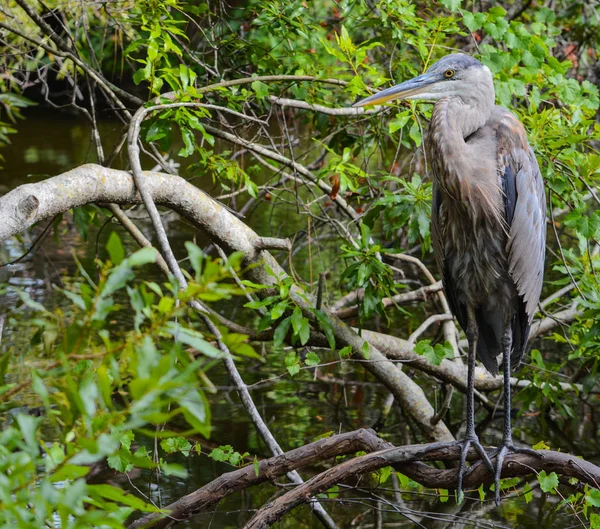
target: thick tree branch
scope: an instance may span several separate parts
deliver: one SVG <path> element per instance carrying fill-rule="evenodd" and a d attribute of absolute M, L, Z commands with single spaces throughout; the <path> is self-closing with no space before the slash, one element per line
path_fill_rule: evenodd
<path fill-rule="evenodd" d="M 266 528 L 296 506 L 309 500 L 312 496 L 348 479 L 391 465 L 398 471 L 427 487 L 453 489 L 456 484 L 456 469 L 439 469 L 424 463 L 434 461 L 456 462 L 460 455 L 460 447 L 445 443 L 396 447 L 377 437 L 373 431 L 361 429 L 317 441 L 275 457 L 260 461 L 257 474 L 252 465 L 224 474 L 190 494 L 165 507 L 169 514 L 151 514 L 137 520 L 129 525 L 128 529 L 165 529 L 187 520 L 192 516 L 209 508 L 227 496 L 251 486 L 275 480 L 287 472 L 343 455 L 349 455 L 361 450 L 369 454 L 348 460 L 321 473 L 262 508 L 245 528 L 249 529 Z M 540 451 L 540 457 L 524 454 L 513 454 L 505 459 L 502 477 L 530 476 L 542 470 L 559 473 L 565 477 L 574 478 L 594 488 L 599 488 L 600 468 L 586 461 L 567 454 L 550 451 Z M 476 488 L 481 484 L 490 484 L 494 479 L 485 465 L 476 464 L 465 479 L 465 487 Z M 468 459 L 473 460 L 478 457 L 473 450 Z"/>
<path fill-rule="evenodd" d="M 253 464 L 220 476 L 205 486 L 165 507 L 169 513 L 166 517 L 161 514 L 152 514 L 139 519 L 129 525 L 127 529 L 165 529 L 188 519 L 193 515 L 209 508 L 227 496 L 251 486 L 274 480 L 292 471 L 335 457 L 354 453 L 360 450 L 370 452 L 389 447 L 389 443 L 381 439 L 371 430 L 362 429 L 352 432 L 333 436 L 259 462 L 258 473 L 256 473 Z"/>
<path fill-rule="evenodd" d="M 129 173 L 88 164 L 43 182 L 21 186 L 0 199 L 0 215 L 4 216 L 6 222 L 0 223 L 0 240 L 24 231 L 34 223 L 54 214 L 92 202 L 139 203 L 140 199 Z M 146 173 L 145 183 L 149 193 L 157 204 L 167 205 L 180 213 L 199 227 L 219 245 L 246 254 L 246 263 L 261 265 L 250 268 L 254 282 L 276 286 L 276 279 L 267 273 L 264 264 L 268 265 L 277 276 L 284 278 L 286 273 L 269 253 L 257 249 L 260 238 L 255 232 L 210 197 L 181 178 L 158 173 Z M 399 403 L 423 428 L 428 438 L 435 440 L 450 440 L 454 438 L 442 421 L 432 426 L 431 419 L 436 415 L 422 389 L 372 345 L 369 359 L 364 364 L 394 395 Z M 361 356 L 364 340 L 351 329 L 332 315 L 336 339 L 339 343 L 352 345 L 355 352 Z M 305 294 L 298 291 L 296 300 L 310 315 L 313 306 Z"/>
<path fill-rule="evenodd" d="M 338 483 L 387 466 L 391 466 L 416 481 L 430 488 L 446 488 L 453 489 L 456 485 L 457 471 L 435 469 L 420 462 L 425 461 L 456 461 L 460 455 L 460 446 L 436 443 L 428 445 L 417 445 L 389 448 L 352 459 L 338 465 L 312 478 L 302 485 L 276 499 L 260 509 L 246 525 L 243 529 L 266 529 L 295 507 L 305 502 L 314 495 L 325 491 Z M 505 459 L 502 472 L 502 477 L 530 476 L 542 470 L 548 473 L 555 472 L 567 478 L 575 478 L 591 487 L 599 489 L 600 477 L 600 468 L 586 461 L 565 453 L 550 451 L 541 451 L 539 457 L 527 454 L 512 454 Z M 465 478 L 464 483 L 465 488 L 476 488 L 481 484 L 493 483 L 493 477 L 486 465 L 477 464 Z"/>
<path fill-rule="evenodd" d="M 131 175 L 124 171 L 104 168 L 93 164 L 87 164 L 42 182 L 20 186 L 0 198 L 0 241 L 29 229 L 34 224 L 76 207 L 91 203 L 139 204 L 141 200 L 135 188 Z M 147 182 L 156 204 L 168 206 L 184 216 L 220 245 L 232 251 L 240 251 L 245 254 L 248 263 L 260 264 L 267 263 L 277 274 L 286 274 L 268 252 L 258 250 L 260 237 L 256 233 L 209 196 L 181 178 L 160 173 L 148 173 Z M 417 354 L 406 340 L 370 331 L 363 330 L 363 336 L 380 351 L 390 358 L 399 360 L 454 386 L 464 392 L 466 376 L 463 368 L 448 360 L 443 360 L 440 366 L 435 366 Z M 503 383 L 501 377 L 492 377 L 481 368 L 476 368 L 475 387 L 481 391 L 491 391 L 499 389 Z M 267 274 L 263 266 L 252 267 L 253 280 L 258 283 L 269 284 L 273 282 L 273 277 Z M 510 379 L 515 386 L 524 387 L 532 383 L 527 380 Z M 562 389 L 569 390 L 576 386 L 561 382 Z"/>

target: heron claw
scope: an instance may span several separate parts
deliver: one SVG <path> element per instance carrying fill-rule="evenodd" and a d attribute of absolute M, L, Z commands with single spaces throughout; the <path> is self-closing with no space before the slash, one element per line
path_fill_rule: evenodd
<path fill-rule="evenodd" d="M 495 504 L 498 507 L 500 503 L 500 482 L 503 464 L 506 455 L 512 453 L 522 453 L 544 458 L 542 454 L 532 448 L 522 447 L 517 447 L 509 441 L 509 442 L 504 441 L 500 447 L 491 455 L 496 458 L 496 467 L 494 471 Z"/>
<path fill-rule="evenodd" d="M 494 468 L 488 455 L 484 448 L 479 441 L 478 437 L 474 434 L 454 443 L 461 447 L 461 453 L 458 471 L 457 491 L 458 499 L 458 504 L 462 503 L 464 496 L 462 485 L 464 476 L 468 475 L 473 466 L 466 467 L 466 459 L 470 448 L 473 446 L 480 456 L 482 461 L 486 464 L 491 471 L 494 472 Z"/>

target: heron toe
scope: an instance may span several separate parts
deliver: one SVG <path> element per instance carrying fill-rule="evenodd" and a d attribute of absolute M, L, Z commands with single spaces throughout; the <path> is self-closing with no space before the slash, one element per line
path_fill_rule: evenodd
<path fill-rule="evenodd" d="M 471 447 L 475 448 L 482 460 L 492 472 L 494 472 L 494 468 L 487 453 L 476 435 L 471 435 L 460 441 L 456 441 L 455 444 L 461 446 L 461 453 L 458 471 L 457 486 L 458 503 L 462 502 L 464 496 L 462 487 L 464 476 L 468 474 L 472 466 L 466 468 L 466 458 Z"/>
<path fill-rule="evenodd" d="M 513 453 L 521 453 L 543 458 L 543 454 L 531 448 L 523 447 L 517 447 L 511 442 L 504 442 L 495 452 L 492 456 L 496 458 L 496 466 L 494 472 L 494 478 L 495 500 L 496 506 L 499 506 L 500 500 L 500 482 L 504 460 L 507 455 Z"/>

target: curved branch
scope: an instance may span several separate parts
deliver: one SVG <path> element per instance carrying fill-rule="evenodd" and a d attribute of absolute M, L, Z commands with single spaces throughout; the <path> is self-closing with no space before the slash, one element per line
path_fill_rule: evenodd
<path fill-rule="evenodd" d="M 284 494 L 260 509 L 244 527 L 244 529 L 266 529 L 295 507 L 307 501 L 314 495 L 325 491 L 339 483 L 368 472 L 372 472 L 387 466 L 391 466 L 427 487 L 453 489 L 456 485 L 457 469 L 441 470 L 425 465 L 422 461 L 456 461 L 460 456 L 460 446 L 436 443 L 428 445 L 415 445 L 389 448 L 352 459 L 317 475 L 295 489 Z M 543 470 L 547 472 L 556 472 L 568 478 L 575 478 L 593 488 L 600 489 L 600 468 L 586 461 L 567 454 L 551 451 L 540 451 L 537 456 L 526 454 L 512 454 L 505 459 L 502 471 L 502 477 L 529 476 Z M 477 488 L 480 484 L 492 484 L 494 477 L 485 464 L 476 464 L 471 472 L 465 477 L 464 484 L 465 488 Z M 473 450 L 470 456 L 476 456 Z"/>
<path fill-rule="evenodd" d="M 274 96 L 270 96 L 269 99 L 272 103 L 282 107 L 288 107 L 309 110 L 329 115 L 338 116 L 355 116 L 376 114 L 381 112 L 386 107 L 378 107 L 374 109 L 367 109 L 364 107 L 353 107 L 333 108 L 324 106 L 319 104 L 309 103 L 305 101 L 283 98 Z"/>
<path fill-rule="evenodd" d="M 257 472 L 252 464 L 237 470 L 223 474 L 208 484 L 165 507 L 164 511 L 168 511 L 168 517 L 160 513 L 147 515 L 130 524 L 127 529 L 165 529 L 188 519 L 192 516 L 211 507 L 226 497 L 248 487 L 276 479 L 289 472 L 338 456 L 351 454 L 361 450 L 371 452 L 389 447 L 390 443 L 378 438 L 373 430 L 360 429 L 359 430 L 322 439 L 291 451 L 259 462 Z"/>
<path fill-rule="evenodd" d="M 203 93 L 233 86 L 252 83 L 256 81 L 265 82 L 297 82 L 304 81 L 335 85 L 340 86 L 346 86 L 348 82 L 340 79 L 320 78 L 314 76 L 288 75 L 285 74 L 281 75 L 257 76 L 256 77 L 233 79 L 235 80 L 224 81 L 203 87 L 198 89 L 198 93 Z"/>
<path fill-rule="evenodd" d="M 530 335 L 530 339 L 532 339 L 546 333 L 550 330 L 560 325 L 568 325 L 583 314 L 583 310 L 576 305 L 569 308 L 555 313 L 550 316 L 543 319 L 535 321 L 532 325 Z"/>
<path fill-rule="evenodd" d="M 37 183 L 23 185 L 0 197 L 0 241 L 27 230 L 34 224 L 70 209 L 92 203 L 140 204 L 141 199 L 136 190 L 131 175 L 124 171 L 105 168 L 94 164 L 86 164 L 50 179 Z M 231 251 L 240 251 L 244 253 L 249 264 L 267 264 L 279 276 L 285 273 L 269 252 L 259 250 L 261 238 L 251 229 L 208 195 L 180 177 L 149 172 L 146 181 L 153 198 L 157 204 L 167 206 L 183 215 L 216 242 Z M 362 335 L 376 348 L 390 358 L 410 363 L 413 367 L 451 384 L 461 391 L 465 391 L 465 373 L 463 367 L 445 359 L 438 367 L 415 353 L 411 345 L 405 340 L 363 329 Z M 501 377 L 492 377 L 483 370 L 478 368 L 475 379 L 476 388 L 481 391 L 491 391 L 499 389 L 503 383 Z M 272 284 L 275 278 L 266 273 L 264 265 L 251 268 L 255 283 Z M 521 387 L 528 385 L 531 381 L 512 379 L 512 383 Z M 573 389 L 572 384 L 560 384 L 563 389 Z"/>
<path fill-rule="evenodd" d="M 400 472 L 428 488 L 454 488 L 456 484 L 456 469 L 445 470 L 429 466 L 425 462 L 439 461 L 452 462 L 460 458 L 460 448 L 447 443 L 438 443 L 397 447 L 379 438 L 373 430 L 360 429 L 319 440 L 281 455 L 260 461 L 257 470 L 251 465 L 223 474 L 203 487 L 183 497 L 163 509 L 169 513 L 152 513 L 131 523 L 127 529 L 165 529 L 187 520 L 192 516 L 209 508 L 228 496 L 245 488 L 277 479 L 287 472 L 343 455 L 349 455 L 361 450 L 369 454 L 351 459 L 325 471 L 261 509 L 245 528 L 254 529 L 267 527 L 297 505 L 309 501 L 310 497 L 350 478 L 391 465 Z M 538 457 L 527 454 L 513 454 L 505 459 L 502 477 L 527 476 L 543 470 L 574 478 L 595 488 L 599 488 L 600 468 L 586 461 L 567 454 L 551 451 L 541 451 Z M 485 465 L 476 464 L 465 479 L 465 486 L 472 488 L 493 482 L 493 477 Z M 468 455 L 471 461 L 477 459 L 477 454 L 473 451 Z"/>
<path fill-rule="evenodd" d="M 329 319 L 337 344 L 351 347 L 356 356 L 367 360 L 364 365 L 394 396 L 399 404 L 419 425 L 428 439 L 439 441 L 453 441 L 454 437 L 444 423 L 440 421 L 436 423 L 431 421 L 435 416 L 435 411 L 426 396 L 422 388 L 417 384 L 400 368 L 392 362 L 374 345 L 327 310 L 323 310 Z M 302 309 L 305 316 L 314 321 L 315 317 L 313 305 L 308 301 L 306 293 L 294 284 L 290 290 L 290 296 L 298 306 Z"/>
<path fill-rule="evenodd" d="M 443 289 L 441 281 L 407 292 L 403 292 L 395 295 L 389 298 L 383 298 L 382 303 L 384 308 L 416 301 L 424 301 L 428 299 L 428 294 L 439 292 Z M 364 289 L 358 289 L 339 300 L 333 307 L 333 312 L 341 319 L 345 320 L 357 316 L 359 308 L 356 304 L 345 308 L 344 307 L 350 303 L 358 303 L 364 294 Z"/>
<path fill-rule="evenodd" d="M 447 359 L 442 360 L 440 365 L 431 364 L 425 357 L 415 354 L 413 345 L 404 339 L 368 330 L 362 330 L 362 336 L 390 358 L 397 360 L 414 368 L 431 375 L 443 382 L 451 384 L 462 392 L 466 392 L 466 367 Z M 501 376 L 494 377 L 482 367 L 476 366 L 475 381 L 476 396 L 490 410 L 497 409 L 496 405 L 488 401 L 479 391 L 488 392 L 497 390 L 502 388 L 503 380 Z M 568 382 L 556 382 L 563 391 L 583 391 L 582 385 Z M 530 380 L 511 377 L 511 386 L 521 388 L 529 387 L 533 382 Z"/>
<path fill-rule="evenodd" d="M 419 338 L 429 327 L 435 323 L 444 322 L 454 319 L 453 318 L 452 314 L 436 314 L 427 318 L 409 337 L 408 342 L 414 345 Z"/>
<path fill-rule="evenodd" d="M 137 203 L 141 201 L 130 174 L 124 171 L 109 169 L 92 164 L 87 164 L 40 183 L 23 185 L 0 198 L 0 215 L 4 216 L 4 222 L 0 223 L 0 240 L 22 232 L 36 222 L 60 212 L 92 202 Z M 248 265 L 256 264 L 249 271 L 254 282 L 276 286 L 278 277 L 284 279 L 287 275 L 270 253 L 260 249 L 260 238 L 255 232 L 209 196 L 180 177 L 148 172 L 144 180 L 148 192 L 156 204 L 168 206 L 183 215 L 202 230 L 215 242 L 231 251 L 240 251 L 244 253 Z M 422 388 L 375 347 L 371 344 L 369 361 L 364 362 L 364 366 L 392 392 L 401 406 L 420 424 L 428 438 L 434 440 L 452 440 L 453 436 L 442 421 L 432 426 L 431 419 L 436 415 Z M 337 343 L 352 345 L 356 354 L 363 355 L 362 348 L 366 342 L 357 333 L 334 316 L 330 315 Z M 305 293 L 297 292 L 297 302 L 312 318 L 314 306 Z"/>
<path fill-rule="evenodd" d="M 139 136 L 141 124 L 150 113 L 160 109 L 192 106 L 188 103 L 172 103 L 146 108 L 141 107 L 135 114 L 131 121 L 128 133 L 128 152 L 134 180 L 153 224 L 163 256 L 181 288 L 187 288 L 187 281 L 174 255 L 156 205 L 149 188 L 146 175 L 143 173 L 140 160 Z M 227 345 L 223 341 L 220 331 L 206 315 L 207 311 L 204 305 L 198 300 L 194 300 L 189 303 L 192 308 L 199 312 L 210 332 L 215 336 L 219 348 L 224 354 L 224 364 L 242 402 L 253 424 L 273 455 L 280 455 L 283 451 L 265 423 L 254 403 L 246 385 L 239 372 Z M 337 529 L 337 525 L 317 500 L 311 500 L 311 507 L 315 514 L 327 529 Z M 295 471 L 291 471 L 287 475 L 291 482 L 297 484 L 303 484 L 301 476 Z M 257 242 L 262 248 L 264 240 L 260 237 Z"/>

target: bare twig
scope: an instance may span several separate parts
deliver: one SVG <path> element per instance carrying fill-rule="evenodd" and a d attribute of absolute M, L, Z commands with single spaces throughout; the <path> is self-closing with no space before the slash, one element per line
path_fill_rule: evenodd
<path fill-rule="evenodd" d="M 385 109 L 385 107 L 378 107 L 375 109 L 367 109 L 363 107 L 332 108 L 317 104 L 309 103 L 304 101 L 282 98 L 274 96 L 270 96 L 269 99 L 272 103 L 282 107 L 289 107 L 308 110 L 335 116 L 354 116 L 376 114 Z"/>
<path fill-rule="evenodd" d="M 454 317 L 449 314 L 437 314 L 429 317 L 409 336 L 408 341 L 409 343 L 414 344 L 423 333 L 433 324 L 442 321 L 446 321 L 450 320 Z"/>

